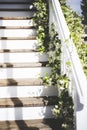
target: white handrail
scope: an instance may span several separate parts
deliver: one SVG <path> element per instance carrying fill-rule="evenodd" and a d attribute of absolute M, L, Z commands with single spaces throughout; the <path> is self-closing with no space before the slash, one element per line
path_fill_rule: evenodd
<path fill-rule="evenodd" d="M 87 100 L 86 102 L 87 98 L 87 80 L 82 67 L 76 48 L 70 37 L 70 33 L 65 19 L 62 11 L 61 8 L 60 4 L 58 0 L 49 0 L 49 25 L 50 27 L 51 23 L 54 23 L 56 27 L 56 31 L 58 31 L 60 38 L 62 42 L 62 71 L 64 74 L 67 70 L 66 69 L 67 67 L 66 62 L 69 61 L 71 62 L 71 83 L 73 88 L 74 98 L 74 102 L 76 106 L 75 105 L 76 112 L 75 110 L 76 114 L 76 129 L 79 130 L 87 130 L 87 123 L 86 123 L 80 119 L 83 117 L 84 117 L 86 121 L 87 117 Z M 78 109 L 81 109 L 81 112 L 78 111 Z M 80 123 L 80 127 L 79 125 Z"/>
<path fill-rule="evenodd" d="M 65 50 L 65 47 L 68 53 L 69 60 L 71 61 L 72 67 L 72 72 L 75 76 L 78 82 L 80 91 L 78 92 L 80 92 L 79 95 L 80 96 L 82 95 L 81 99 L 82 98 L 84 94 L 81 93 L 84 93 L 83 88 L 83 86 L 87 88 L 87 82 L 82 66 L 80 62 L 80 60 L 77 53 L 76 49 L 71 39 L 70 38 L 70 33 L 64 17 L 61 9 L 60 4 L 58 0 L 53 0 L 51 1 L 53 5 L 53 10 L 55 14 L 56 18 L 54 19 L 57 19 L 53 22 L 54 21 L 50 21 L 54 23 L 56 21 L 58 23 L 58 27 L 57 27 L 59 31 L 58 32 L 60 35 L 62 42 L 62 43 L 64 47 Z"/>

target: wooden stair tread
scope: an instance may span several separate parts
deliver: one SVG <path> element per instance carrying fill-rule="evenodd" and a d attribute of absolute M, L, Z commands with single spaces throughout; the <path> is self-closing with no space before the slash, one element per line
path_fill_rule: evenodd
<path fill-rule="evenodd" d="M 14 68 L 20 68 L 33 67 L 46 67 L 46 66 L 48 62 L 34 62 L 32 63 L 0 63 L 0 68 L 9 68 L 7 67 Z"/>
<path fill-rule="evenodd" d="M 58 130 L 59 126 L 58 128 L 59 123 L 57 119 L 39 119 L 37 120 L 26 120 L 12 121 L 0 121 L 0 126 L 1 130 Z"/>
<path fill-rule="evenodd" d="M 26 53 L 33 52 L 37 52 L 37 50 L 31 49 L 0 49 L 0 53 Z"/>
<path fill-rule="evenodd" d="M 0 86 L 32 86 L 43 85 L 43 81 L 41 79 L 35 78 L 31 78 L 27 79 L 0 79 Z"/>
<path fill-rule="evenodd" d="M 33 17 L 0 17 L 0 20 L 29 20 L 33 19 Z"/>
<path fill-rule="evenodd" d="M 28 37 L 0 37 L 0 40 L 36 40 L 36 36 L 30 36 Z"/>
<path fill-rule="evenodd" d="M 55 105 L 57 102 L 58 98 L 55 96 L 51 96 L 53 97 L 33 97 L 19 98 L 4 98 L 0 99 L 0 108 L 4 107 L 8 108 L 6 107 L 29 107 L 40 106 L 44 106 Z"/>
<path fill-rule="evenodd" d="M 0 29 L 36 29 L 36 27 L 34 26 L 0 26 Z"/>

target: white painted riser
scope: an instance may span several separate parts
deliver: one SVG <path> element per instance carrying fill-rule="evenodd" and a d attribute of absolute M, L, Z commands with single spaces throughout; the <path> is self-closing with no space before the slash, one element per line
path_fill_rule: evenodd
<path fill-rule="evenodd" d="M 11 50 L 18 49 L 36 49 L 36 46 L 38 42 L 37 40 L 15 40 L 17 41 L 13 40 L 0 40 L 0 49 L 13 49 Z"/>
<path fill-rule="evenodd" d="M 36 31 L 31 29 L 0 29 L 0 37 L 24 37 L 35 36 L 36 35 Z"/>
<path fill-rule="evenodd" d="M 34 24 L 33 25 L 33 20 L 0 20 L 0 26 L 33 26 Z"/>
<path fill-rule="evenodd" d="M 33 5 L 32 4 L 28 4 L 24 3 L 26 4 L 10 4 L 12 5 L 8 4 L 2 4 L 0 5 L 0 9 L 6 9 L 4 8 L 9 9 L 32 9 L 33 7 Z"/>
<path fill-rule="evenodd" d="M 57 91 L 57 87 L 52 86 L 54 87 L 50 86 L 49 87 L 41 86 L 6 86 L 4 87 L 0 87 L 0 98 L 9 98 L 18 97 L 16 98 L 23 97 L 32 97 L 47 96 L 57 96 L 58 92 Z"/>
<path fill-rule="evenodd" d="M 49 118 L 53 118 L 52 109 L 55 107 L 53 106 L 49 106 L 51 107 L 48 106 L 46 107 L 26 107 L 12 108 L 0 108 L 0 121 L 16 120 L 23 120 L 21 119 L 26 120 L 38 119 Z"/>
<path fill-rule="evenodd" d="M 0 53 L 0 63 L 4 63 L 8 62 L 13 63 L 11 62 L 19 63 L 32 62 L 44 61 L 48 61 L 48 57 L 47 54 L 43 53 L 45 54 L 41 54 L 37 52 L 31 52 L 29 53 Z"/>
<path fill-rule="evenodd" d="M 32 17 L 34 14 L 33 10 L 32 12 L 30 11 L 0 11 L 0 17 Z"/>
<path fill-rule="evenodd" d="M 1 68 L 0 71 L 0 79 L 12 78 L 16 79 L 14 78 L 39 78 L 41 76 L 42 77 L 46 75 L 46 73 L 50 73 L 49 74 L 51 73 L 51 69 L 48 67 L 41 67 L 39 68 Z"/>

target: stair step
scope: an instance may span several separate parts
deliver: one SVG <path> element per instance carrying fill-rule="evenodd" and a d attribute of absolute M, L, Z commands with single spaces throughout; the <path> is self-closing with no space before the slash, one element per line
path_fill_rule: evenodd
<path fill-rule="evenodd" d="M 0 53 L 4 53 L 2 52 L 6 53 L 10 52 L 11 53 L 26 53 L 33 52 L 37 52 L 37 50 L 33 49 L 0 49 Z"/>
<path fill-rule="evenodd" d="M 26 38 L 30 36 L 32 37 L 33 35 L 35 37 L 37 34 L 36 29 L 0 29 L 0 37 L 25 37 Z"/>
<path fill-rule="evenodd" d="M 15 68 L 21 68 L 34 67 L 46 67 L 46 66 L 48 62 L 35 62 L 31 63 L 2 63 L 4 64 L 0 63 L 0 68 L 8 68 L 6 67 Z"/>
<path fill-rule="evenodd" d="M 18 0 L 0 0 L 0 4 L 17 4 L 24 3 L 22 4 L 27 3 L 32 4 L 34 2 L 38 0 L 20 0 L 22 1 Z"/>
<path fill-rule="evenodd" d="M 1 10 L 5 11 L 8 10 L 6 11 L 12 10 L 13 11 L 17 11 L 24 10 L 22 11 L 26 10 L 24 11 L 28 10 L 32 11 L 30 10 L 36 10 L 36 9 L 33 4 L 34 3 L 28 4 L 30 3 L 21 3 L 23 4 L 19 3 L 21 4 L 17 3 L 7 3 L 1 4 L 0 2 L 0 10 L 3 11 Z"/>
<path fill-rule="evenodd" d="M 0 26 L 0 29 L 36 29 L 36 27 L 34 26 Z"/>
<path fill-rule="evenodd" d="M 13 107 L 34 107 L 38 106 L 36 107 L 41 106 L 48 106 L 57 104 L 58 100 L 58 97 L 54 96 L 55 97 L 51 96 L 53 97 L 35 97 L 37 98 L 33 97 L 19 98 L 4 98 L 0 99 L 0 108 L 4 108 L 7 107 L 5 108 L 10 107 L 10 108 Z"/>
<path fill-rule="evenodd" d="M 57 119 L 45 119 L 41 120 L 27 120 L 13 121 L 6 121 L 0 122 L 0 126 L 1 130 L 59 130 L 60 128 L 59 127 L 59 123 Z"/>
<path fill-rule="evenodd" d="M 36 11 L 32 10 L 30 11 L 0 11 L 0 17 L 14 17 L 12 16 L 17 17 L 33 17 L 35 12 Z"/>
<path fill-rule="evenodd" d="M 13 63 L 11 62 L 16 63 L 24 63 L 29 62 L 27 63 L 34 62 L 41 62 L 48 61 L 48 55 L 45 53 L 42 54 L 38 52 L 28 52 L 24 53 L 26 52 L 22 53 L 24 52 L 18 53 L 12 53 L 8 52 L 6 53 L 0 53 L 0 63 L 11 63 L 9 62 Z"/>
<path fill-rule="evenodd" d="M 40 97 L 45 96 L 57 96 L 58 94 L 58 88 L 54 86 L 51 86 L 47 87 L 44 85 L 38 85 L 34 86 L 36 85 L 32 85 L 30 86 L 0 86 L 0 98 L 16 98 L 23 97 L 21 98 L 26 97 L 38 97 L 42 96 Z"/>
<path fill-rule="evenodd" d="M 0 1 L 1 6 L 3 4 L 34 4 L 32 3 L 36 0 L 33 0 L 33 2 L 31 1 Z"/>
<path fill-rule="evenodd" d="M 36 50 L 38 42 L 37 40 L 15 40 L 17 41 L 13 40 L 6 40 L 2 39 L 4 40 L 0 40 L 0 50 L 19 50 L 24 49 L 22 50 L 27 49 L 32 50 Z"/>
<path fill-rule="evenodd" d="M 20 107 L 10 107 L 2 108 L 4 107 L 0 108 L 0 121 L 5 121 L 20 120 L 28 120 L 43 119 L 54 118 L 52 111 L 54 107 L 54 105 L 50 106 L 52 105 L 48 106 L 43 106 L 29 107 L 22 107 L 24 106 Z"/>
<path fill-rule="evenodd" d="M 0 40 L 36 40 L 36 36 L 29 36 L 27 37 L 0 37 Z"/>
<path fill-rule="evenodd" d="M 47 118 L 45 119 L 49 118 L 53 118 L 52 110 L 54 107 L 54 106 L 57 102 L 58 101 L 56 96 L 52 97 L 54 96 L 50 97 L 35 97 L 37 98 L 33 97 L 35 98 L 30 97 L 26 98 L 4 98 L 0 99 L 0 121 L 7 121 L 5 120 L 9 121 L 12 120 L 10 121 L 15 120 L 24 120 L 22 119 L 26 120 L 39 119 Z"/>
<path fill-rule="evenodd" d="M 34 24 L 33 19 L 20 19 L 16 20 L 18 19 L 14 19 L 2 20 L 1 18 L 0 23 L 1 28 L 5 27 L 3 28 L 6 29 L 6 27 L 9 28 L 14 28 L 12 29 L 16 28 L 20 28 L 19 27 L 27 29 L 27 28 L 31 27 L 31 29 L 33 25 L 34 27 Z"/>
<path fill-rule="evenodd" d="M 51 68 L 49 67 L 34 67 L 32 68 L 1 68 L 0 71 L 0 79 L 15 78 L 33 78 L 38 77 L 36 78 L 43 77 L 48 73 L 50 76 L 51 72 Z"/>
<path fill-rule="evenodd" d="M 5 16 L 7 17 L 0 17 L 0 20 L 29 20 L 33 18 L 34 17 L 27 17 L 29 16 L 25 17 L 21 16 L 22 17 L 9 17 Z"/>
<path fill-rule="evenodd" d="M 34 86 L 43 85 L 43 83 L 42 79 L 38 78 L 29 78 L 25 79 L 26 78 L 22 79 L 0 79 L 0 86 Z"/>
<path fill-rule="evenodd" d="M 0 11 L 4 11 L 2 12 L 6 11 L 10 11 L 8 12 L 12 11 L 16 11 L 14 12 L 18 11 L 16 12 L 21 11 L 36 11 L 36 9 L 34 8 L 0 8 Z"/>

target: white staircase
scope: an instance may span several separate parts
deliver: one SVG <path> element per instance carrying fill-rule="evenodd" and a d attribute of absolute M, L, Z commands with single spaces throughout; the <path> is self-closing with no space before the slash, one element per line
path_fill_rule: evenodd
<path fill-rule="evenodd" d="M 15 127 L 15 130 L 39 130 L 40 127 L 41 129 L 41 125 L 35 126 L 37 124 L 33 124 L 30 128 L 31 121 L 32 119 L 34 123 L 35 122 L 42 119 L 49 119 L 49 120 L 53 118 L 52 111 L 52 109 L 56 103 L 57 97 L 57 88 L 53 86 L 54 87 L 46 87 L 44 86 L 42 80 L 39 78 L 45 76 L 46 73 L 51 73 L 51 68 L 46 66 L 48 59 L 48 57 L 46 53 L 40 54 L 36 49 L 36 45 L 38 42 L 36 39 L 36 30 L 34 26 L 32 18 L 35 11 L 35 9 L 33 6 L 33 0 L 3 0 L 1 1 L 0 2 L 0 129 L 3 130 L 8 130 L 6 129 L 13 130 Z M 43 125 L 44 130 L 49 129 L 48 125 Z M 27 119 L 26 128 L 22 127 L 19 127 L 25 123 Z M 17 124 L 21 121 L 20 125 Z M 44 121 L 38 121 L 41 123 Z M 52 129 L 50 126 L 50 130 Z"/>

